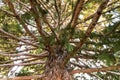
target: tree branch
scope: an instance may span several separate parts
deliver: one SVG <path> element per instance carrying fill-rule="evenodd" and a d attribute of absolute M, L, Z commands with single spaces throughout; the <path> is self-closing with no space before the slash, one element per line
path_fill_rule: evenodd
<path fill-rule="evenodd" d="M 38 49 L 36 48 L 31 48 L 27 49 L 19 51 L 15 50 L 17 51 L 5 52 L 1 52 L 4 54 L 11 54 L 16 53 L 20 53 L 28 51 Z"/>
<path fill-rule="evenodd" d="M 59 39 L 53 27 L 52 28 L 52 24 L 51 26 L 46 18 L 45 16 L 44 21 L 46 24 L 47 24 L 51 31 L 54 35 L 58 43 L 59 43 Z"/>
<path fill-rule="evenodd" d="M 77 2 L 75 8 L 73 12 L 72 18 L 70 22 L 71 23 L 71 27 L 75 28 L 76 26 L 79 15 L 80 11 L 81 11 L 83 6 L 84 0 L 77 0 Z"/>
<path fill-rule="evenodd" d="M 45 57 L 49 54 L 45 54 L 47 53 L 47 51 L 39 54 L 25 54 L 27 53 L 23 54 L 10 54 L 0 53 L 1 56 L 13 57 L 20 56 L 25 56 L 38 57 Z"/>
<path fill-rule="evenodd" d="M 15 17 L 16 16 L 12 13 L 8 11 L 4 10 L 0 8 L 1 11 L 11 16 Z"/>
<path fill-rule="evenodd" d="M 74 57 L 74 53 L 75 55 L 85 42 L 88 37 L 89 37 L 92 31 L 97 23 L 97 22 L 101 15 L 103 10 L 106 6 L 109 1 L 110 0 L 105 0 L 105 1 L 101 3 L 101 4 L 97 10 L 92 20 L 92 21 L 89 26 L 85 34 L 85 36 L 78 44 L 73 51 L 69 54 L 68 55 L 63 63 L 64 66 L 73 55 Z"/>
<path fill-rule="evenodd" d="M 120 65 L 116 65 L 118 66 L 113 66 L 100 68 L 93 68 L 87 69 L 83 69 L 79 70 L 81 69 L 74 70 L 70 72 L 71 74 L 82 73 L 86 73 L 99 72 L 106 72 L 112 70 L 120 69 Z"/>
<path fill-rule="evenodd" d="M 30 32 L 30 31 L 27 26 L 24 22 L 16 12 L 13 4 L 10 0 L 5 0 L 8 4 L 9 7 L 14 14 L 14 15 L 16 18 L 22 25 L 27 33 L 33 38 L 34 38 L 35 41 L 37 41 L 36 35 L 35 37 L 34 34 Z"/>
<path fill-rule="evenodd" d="M 58 20 L 57 23 L 58 21 L 58 26 L 60 26 L 61 16 L 60 7 L 59 9 L 58 2 L 59 4 L 60 0 L 54 0 L 54 4 L 56 12 L 57 12 L 57 16 Z"/>
<path fill-rule="evenodd" d="M 116 9 L 120 7 L 120 6 L 117 6 L 104 12 L 101 14 L 104 14 L 111 11 Z M 89 20 L 94 17 L 95 13 L 91 15 L 84 19 L 84 22 L 88 20 Z"/>
<path fill-rule="evenodd" d="M 20 41 L 26 44 L 34 46 L 34 47 L 38 47 L 38 45 L 28 42 L 22 39 L 18 38 L 15 36 L 9 33 L 4 31 L 5 30 L 0 29 L 0 33 L 2 33 L 8 36 L 13 39 L 16 39 L 14 40 Z"/>
<path fill-rule="evenodd" d="M 37 62 L 25 63 L 13 64 L 1 64 L 0 67 L 4 67 L 15 66 L 26 66 L 39 64 L 45 64 L 46 61 L 39 61 Z"/>
<path fill-rule="evenodd" d="M 1 80 L 10 80 L 8 79 L 13 80 L 27 80 L 36 79 L 40 78 L 39 79 L 45 76 L 44 74 L 40 74 L 42 75 L 37 75 L 27 76 L 23 76 L 11 78 L 6 78 L 0 79 Z"/>
<path fill-rule="evenodd" d="M 1 62 L 1 64 L 5 64 L 13 62 L 18 60 L 22 60 L 32 58 L 30 57 L 20 57 L 18 58 L 17 58 L 6 61 Z"/>
<path fill-rule="evenodd" d="M 108 73 L 120 76 L 120 72 L 119 72 L 107 71 L 107 73 Z"/>
<path fill-rule="evenodd" d="M 34 18 L 35 16 L 35 21 L 37 25 L 37 28 L 39 32 L 44 40 L 45 41 L 44 44 L 48 49 L 49 47 L 49 51 L 52 53 L 54 53 L 53 49 L 51 48 L 47 39 L 46 40 L 47 35 L 43 33 L 44 31 L 42 28 L 41 21 L 40 17 L 38 13 L 39 13 L 36 8 L 35 4 L 36 4 L 34 0 L 30 0 L 30 4 L 31 4 L 32 11 L 35 15 Z"/>
<path fill-rule="evenodd" d="M 109 1 L 110 0 L 105 0 L 99 7 L 92 20 L 92 21 L 89 26 L 85 34 L 85 36 L 78 44 L 71 54 L 72 55 L 76 53 L 82 46 L 86 40 L 87 38 L 88 37 L 89 37 L 92 31 L 97 23 L 97 22 L 101 15 L 103 10 L 106 6 Z"/>
<path fill-rule="evenodd" d="M 43 32 L 41 22 L 41 20 L 37 10 L 35 5 L 35 1 L 34 0 L 30 0 L 30 3 L 32 11 L 35 15 L 34 14 L 36 24 L 37 26 L 38 32 L 40 33 L 44 40 L 45 40 L 45 36 L 46 36 Z"/>
<path fill-rule="evenodd" d="M 52 7 L 50 7 L 46 4 L 39 0 L 40 3 L 43 7 L 44 8 L 48 11 L 48 13 L 54 22 L 55 25 L 57 22 L 53 16 L 55 14 L 51 14 L 55 11 L 51 9 L 48 9 Z"/>

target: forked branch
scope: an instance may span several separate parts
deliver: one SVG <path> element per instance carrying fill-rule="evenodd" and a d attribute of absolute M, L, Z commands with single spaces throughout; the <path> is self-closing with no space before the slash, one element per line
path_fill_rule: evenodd
<path fill-rule="evenodd" d="M 89 37 L 92 31 L 97 23 L 97 22 L 101 15 L 103 10 L 107 5 L 107 4 L 109 1 L 110 0 L 105 0 L 105 1 L 101 3 L 101 4 L 97 10 L 92 20 L 92 21 L 89 26 L 86 32 L 84 37 L 78 44 L 74 50 L 68 55 L 66 59 L 63 63 L 64 66 L 73 55 L 74 57 L 74 53 L 75 55 L 83 45 L 88 37 Z"/>

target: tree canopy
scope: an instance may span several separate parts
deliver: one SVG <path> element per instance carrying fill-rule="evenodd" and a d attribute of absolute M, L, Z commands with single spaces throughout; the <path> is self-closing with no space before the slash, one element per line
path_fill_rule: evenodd
<path fill-rule="evenodd" d="M 32 76 L 36 75 L 40 80 L 77 80 L 81 79 L 86 80 L 89 76 L 89 79 L 102 80 L 120 80 L 120 0 L 3 0 L 0 4 L 0 72 L 1 78 L 8 75 L 8 74 L 14 66 L 22 67 L 21 71 L 15 74 L 15 76 Z M 88 77 L 84 76 L 87 75 Z M 30 78 L 32 77 L 27 77 Z"/>

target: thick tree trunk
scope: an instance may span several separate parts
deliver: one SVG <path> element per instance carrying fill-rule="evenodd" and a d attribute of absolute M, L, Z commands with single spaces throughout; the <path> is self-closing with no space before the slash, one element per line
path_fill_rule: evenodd
<path fill-rule="evenodd" d="M 63 50 L 63 51 L 56 50 L 56 54 L 53 56 L 49 57 L 47 66 L 46 67 L 45 74 L 45 78 L 44 76 L 42 80 L 73 80 L 71 75 L 69 73 L 66 66 L 63 66 L 61 65 L 64 59 L 66 59 L 67 51 Z"/>
<path fill-rule="evenodd" d="M 45 74 L 47 75 L 41 80 L 73 80 L 71 76 L 67 70 L 61 68 L 57 65 L 55 65 L 55 66 L 50 69 L 50 67 Z"/>

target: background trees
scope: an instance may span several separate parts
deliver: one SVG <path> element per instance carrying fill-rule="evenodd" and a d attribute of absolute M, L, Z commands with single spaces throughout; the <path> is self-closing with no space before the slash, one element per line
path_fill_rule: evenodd
<path fill-rule="evenodd" d="M 120 29 L 120 0 L 110 0 L 112 1 L 106 0 L 3 0 L 0 7 L 0 46 L 0 58 L 1 62 L 0 67 L 1 74 L 7 75 L 10 70 L 11 66 L 24 66 L 21 72 L 17 73 L 18 76 L 22 75 L 41 74 L 44 80 L 49 78 L 49 80 L 57 79 L 64 80 L 70 80 L 73 74 L 80 73 L 87 73 L 91 77 L 97 79 L 111 79 L 115 80 L 120 78 L 119 75 L 120 75 L 119 70 L 120 64 L 119 66 L 120 60 L 120 35 L 119 37 Z M 19 60 L 22 62 L 14 64 L 16 60 L 17 61 Z M 75 75 L 74 78 L 78 78 L 79 75 Z M 84 76 L 80 75 L 80 78 L 85 78 Z M 48 77 L 44 77 L 47 73 Z M 63 77 L 63 73 L 65 74 Z"/>

